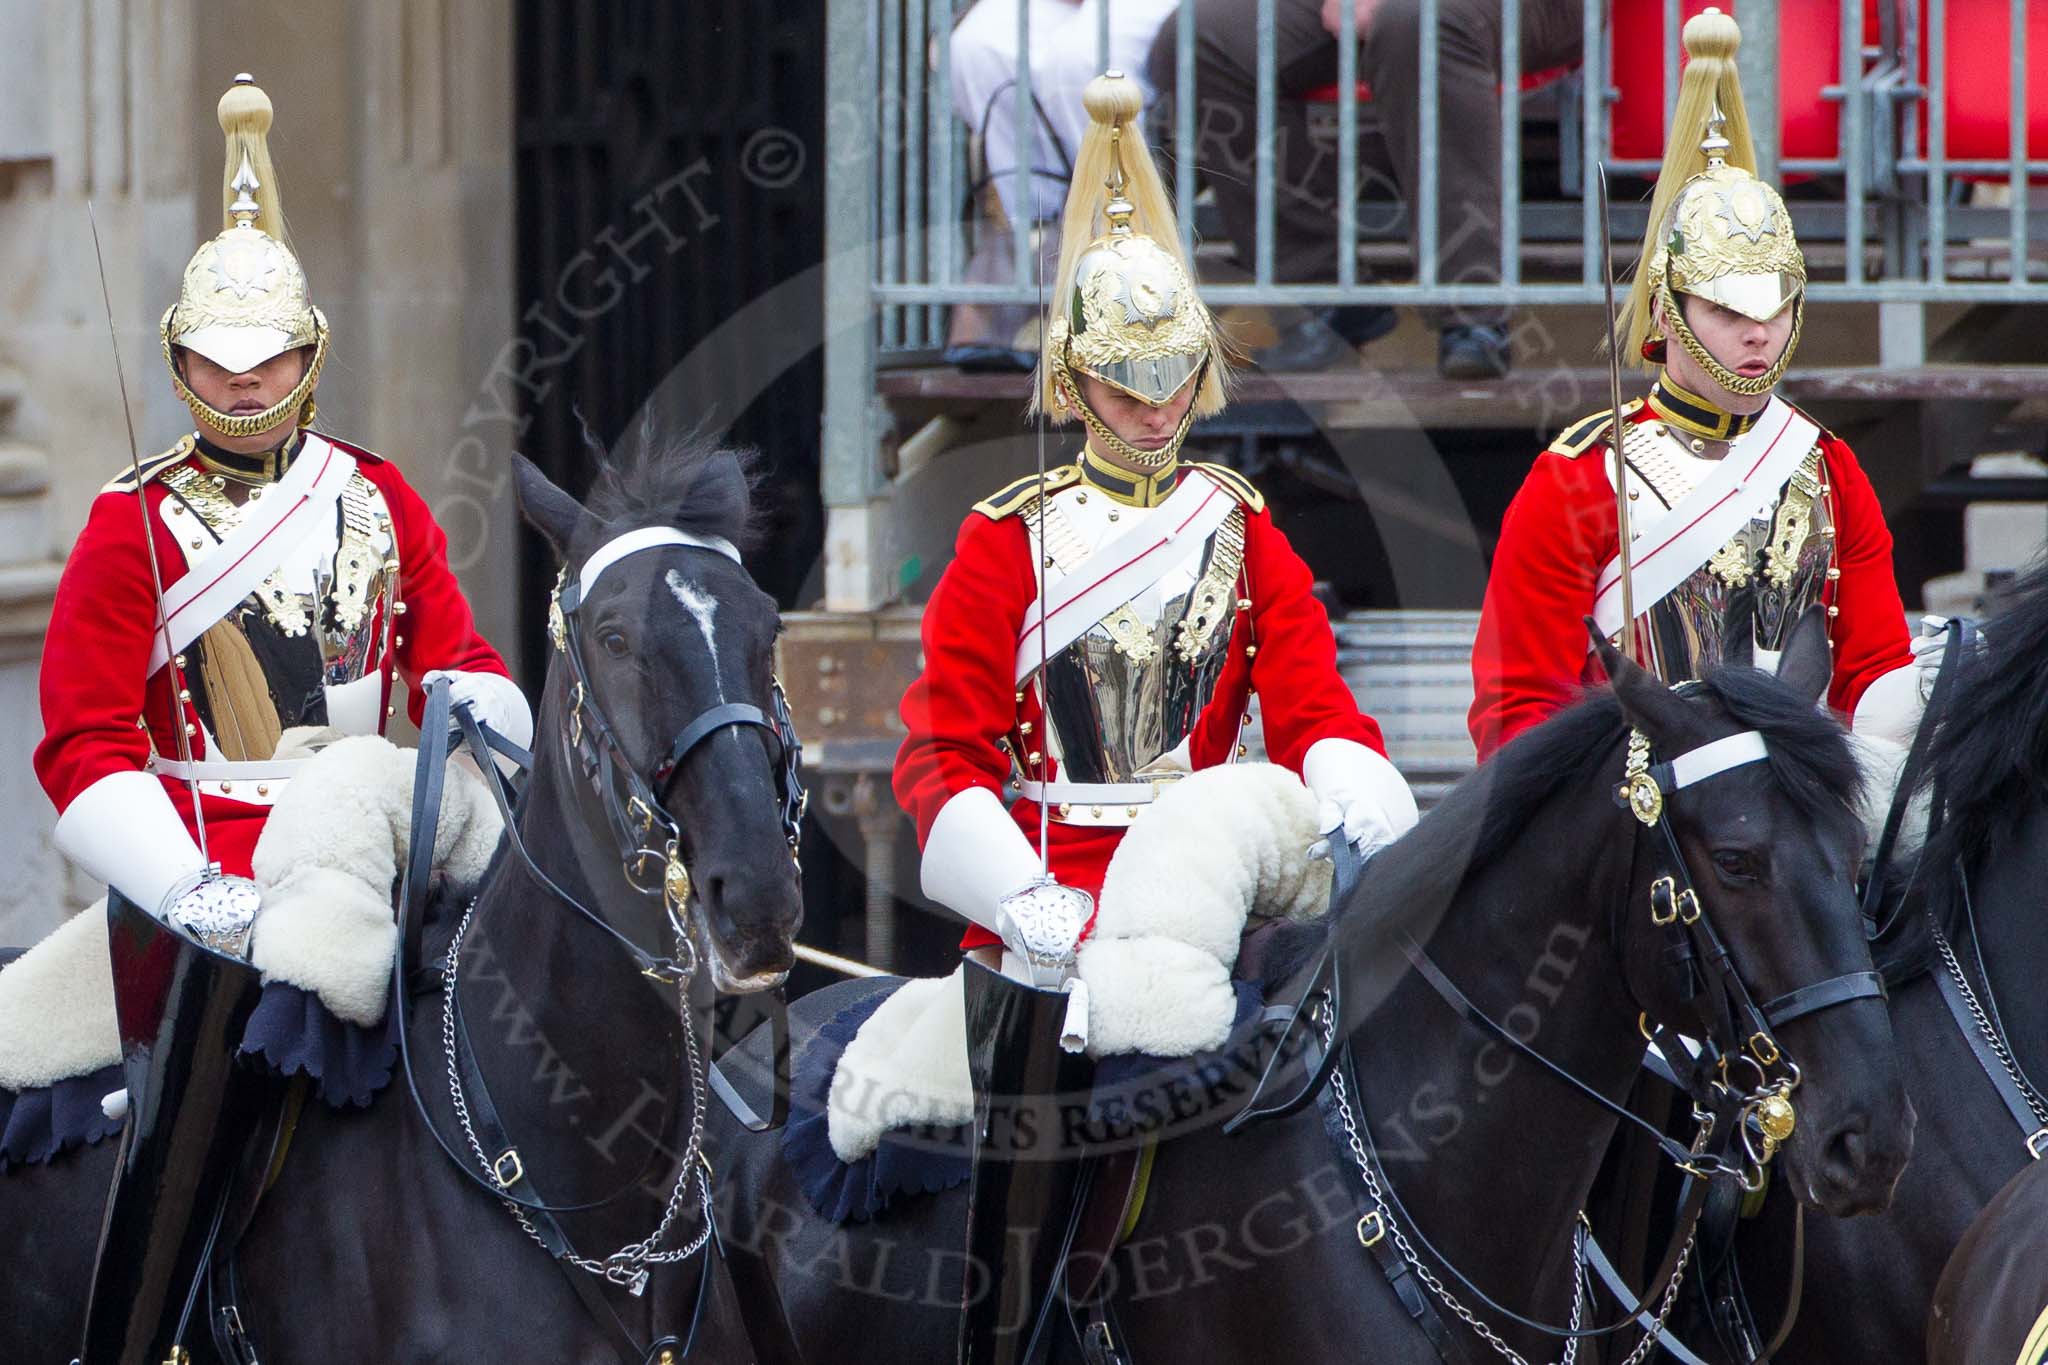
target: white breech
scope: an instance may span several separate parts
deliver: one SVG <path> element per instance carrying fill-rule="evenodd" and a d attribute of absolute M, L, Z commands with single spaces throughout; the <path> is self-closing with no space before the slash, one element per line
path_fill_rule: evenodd
<path fill-rule="evenodd" d="M 1144 76 L 1149 50 L 1162 24 L 1176 11 L 1179 0 L 978 0 L 952 32 L 949 57 L 954 110 L 973 132 L 985 130 L 985 157 L 1005 213 L 1012 224 L 1058 220 L 1068 190 L 1064 176 L 1090 122 L 1081 97 L 1088 81 L 1105 70 L 1119 69 L 1145 86 L 1148 106 L 1156 96 Z M 1032 191 L 1029 213 L 1021 211 L 1016 171 L 1020 141 L 1015 104 L 1018 4 L 1029 4 L 1029 67 L 1032 92 L 1044 120 L 1034 111 L 1029 131 Z M 1107 55 L 1099 51 L 1100 13 L 1106 3 L 1110 14 Z"/>

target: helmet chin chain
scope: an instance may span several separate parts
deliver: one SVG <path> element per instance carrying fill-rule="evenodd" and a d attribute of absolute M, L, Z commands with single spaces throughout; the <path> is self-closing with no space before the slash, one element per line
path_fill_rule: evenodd
<path fill-rule="evenodd" d="M 259 413 L 239 415 L 225 414 L 204 401 L 189 387 L 179 367 L 170 338 L 173 308 L 167 311 L 160 327 L 161 348 L 177 394 L 203 427 L 226 437 L 238 438 L 263 434 L 295 414 L 300 428 L 311 424 L 316 409 L 311 397 L 328 354 L 329 334 L 324 315 L 312 309 L 316 332 L 314 354 L 301 380 L 282 400 Z"/>
<path fill-rule="evenodd" d="M 1097 442 L 1098 452 L 1139 470 L 1154 471 L 1170 467 L 1176 460 L 1194 421 L 1194 403 L 1189 405 L 1169 442 L 1157 450 L 1142 449 L 1119 437 L 1084 400 L 1061 345 L 1051 351 L 1055 374 L 1055 392 L 1060 406 L 1077 412 Z M 1188 382 L 1198 390 L 1207 368 L 1206 359 Z"/>
<path fill-rule="evenodd" d="M 1740 376 L 1714 357 L 1689 326 L 1666 277 L 1658 282 L 1658 295 L 1670 333 L 1709 377 L 1730 393 L 1751 397 L 1769 393 L 1781 381 L 1802 336 L 1804 300 L 1803 289 L 1793 303 L 1794 315 L 1792 328 L 1778 360 L 1765 374 L 1753 377 Z"/>

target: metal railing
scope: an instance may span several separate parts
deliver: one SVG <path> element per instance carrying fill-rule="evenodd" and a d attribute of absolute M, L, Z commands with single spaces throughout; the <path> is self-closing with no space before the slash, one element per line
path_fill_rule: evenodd
<path fill-rule="evenodd" d="M 2005 279 L 1970 281 L 1963 297 L 2034 298 L 2048 289 L 2027 279 L 2027 177 L 2048 174 L 2048 161 L 2029 159 L 2026 143 L 2027 0 L 2005 0 L 2004 39 L 2011 77 L 2007 157 L 1950 158 L 1945 148 L 1950 0 L 1840 0 L 1841 82 L 1822 94 L 1840 108 L 1839 152 L 1834 157 L 1777 159 L 1775 121 L 1757 123 L 1764 169 L 1840 182 L 1840 198 L 1826 201 L 1846 249 L 1839 276 L 1814 281 L 1815 300 L 1953 300 L 1944 250 L 1924 251 L 1925 243 L 1949 241 L 1959 221 L 1951 200 L 1961 182 L 2003 175 L 2012 193 L 2001 224 L 2008 243 Z M 1014 285 L 961 284 L 969 131 L 951 110 L 948 41 L 955 16 L 950 0 L 835 0 L 833 69 L 867 94 L 874 124 L 836 117 L 826 130 L 835 163 L 864 162 L 874 190 L 867 222 L 834 218 L 840 246 L 864 231 L 876 251 L 870 301 L 880 305 L 883 350 L 913 349 L 933 342 L 947 303 L 1034 301 L 1029 243 L 1017 233 Z M 1499 283 L 1439 282 L 1436 165 L 1440 123 L 1436 23 L 1440 0 L 1422 0 L 1419 127 L 1425 153 L 1414 198 L 1418 247 L 1413 281 L 1360 283 L 1356 275 L 1359 102 L 1356 43 L 1337 42 L 1337 279 L 1315 284 L 1281 283 L 1273 275 L 1276 158 L 1261 154 L 1254 170 L 1259 219 L 1250 282 L 1205 289 L 1217 302 L 1388 303 L 1590 303 L 1599 293 L 1595 208 L 1582 191 L 1600 160 L 1614 173 L 1653 173 L 1656 160 L 1612 155 L 1613 53 L 1599 0 L 1584 5 L 1582 64 L 1569 83 L 1578 97 L 1577 162 L 1567 180 L 1580 192 L 1583 251 L 1577 279 L 1534 283 L 1522 281 L 1522 94 L 1513 78 L 1501 81 L 1500 207 L 1502 223 Z M 1775 108 L 1779 36 L 1775 2 L 1743 3 L 1745 88 L 1760 115 Z M 1193 5 L 1183 5 L 1169 22 L 1179 25 L 1173 123 L 1165 150 L 1179 167 L 1197 165 Z M 1276 106 L 1274 0 L 1261 0 L 1257 18 L 1258 139 L 1270 153 Z M 1017 76 L 1006 98 L 1023 147 L 1033 142 L 1030 5 L 1017 6 Z M 1681 0 L 1607 0 L 1661 6 L 1666 44 L 1660 60 L 1667 108 L 1677 89 Z M 1503 0 L 1502 71 L 1520 66 L 1520 4 Z M 1194 233 L 1196 181 L 1183 174 L 1175 185 L 1184 233 Z M 1898 238 L 1875 272 L 1868 270 L 1864 250 L 1873 229 Z M 1028 157 L 1009 170 L 1027 202 L 1035 172 Z M 1109 51 L 1108 3 L 1098 8 L 1098 53 Z M 1994 216 L 1974 212 L 1965 230 L 1982 238 Z M 1878 42 L 1865 43 L 1866 17 L 1880 19 Z M 1355 26 L 1357 0 L 1343 0 L 1343 22 Z M 1924 54 L 1929 76 L 1924 88 L 1916 74 Z"/>
<path fill-rule="evenodd" d="M 1838 0 L 1840 56 L 1839 81 L 1818 94 L 1839 108 L 1835 155 L 1779 160 L 1780 0 L 1740 0 L 1743 75 L 1764 174 L 1800 177 L 1793 218 L 1809 250 L 1812 301 L 1882 303 L 1888 363 L 1920 360 L 1920 304 L 2048 299 L 2048 274 L 2030 261 L 2029 179 L 2048 170 L 2028 149 L 2028 0 Z M 828 0 L 826 504 L 857 507 L 880 492 L 874 374 L 879 362 L 930 353 L 942 343 L 950 304 L 1036 304 L 1042 288 L 1029 233 L 1016 232 L 1012 284 L 966 283 L 970 133 L 952 110 L 949 37 L 966 0 Z M 1536 203 L 1524 195 L 1524 98 L 1518 82 L 1524 37 L 1519 0 L 1502 0 L 1498 280 L 1438 279 L 1439 0 L 1420 0 L 1420 166 L 1410 253 L 1406 215 L 1376 211 L 1378 249 L 1412 262 L 1411 278 L 1361 280 L 1359 51 L 1355 42 L 1337 42 L 1335 278 L 1311 283 L 1276 280 L 1273 225 L 1279 208 L 1273 141 L 1277 105 L 1275 0 L 1256 0 L 1256 223 L 1249 282 L 1204 285 L 1212 304 L 1591 305 L 1602 298 L 1596 197 L 1585 192 L 1603 161 L 1614 175 L 1654 175 L 1656 160 L 1615 156 L 1611 5 L 1660 6 L 1665 123 L 1678 86 L 1681 0 L 1585 0 L 1580 66 L 1545 94 L 1559 122 L 1563 197 Z M 2004 44 L 2010 81 L 2005 156 L 1950 155 L 1950 19 L 1974 23 L 2003 13 L 2004 24 L 1973 29 L 1985 45 Z M 1198 165 L 1195 6 L 1185 2 L 1167 23 L 1178 25 L 1172 113 L 1160 150 L 1174 167 Z M 1036 145 L 1030 70 L 1031 6 L 1018 4 L 1016 80 L 1005 96 L 1021 150 Z M 1646 208 L 1620 194 L 1613 234 L 1625 267 Z M 1195 174 L 1175 177 L 1179 220 L 1192 248 L 1200 209 Z M 2008 202 L 1988 207 L 1965 202 L 1976 185 L 2003 180 Z M 1031 203 L 1033 156 L 1019 152 L 1016 202 Z M 1099 0 L 1098 57 L 1109 52 L 1109 0 Z M 1355 31 L 1358 0 L 1341 0 L 1341 24 Z M 1527 248 L 1542 242 L 1549 256 L 1530 269 Z"/>

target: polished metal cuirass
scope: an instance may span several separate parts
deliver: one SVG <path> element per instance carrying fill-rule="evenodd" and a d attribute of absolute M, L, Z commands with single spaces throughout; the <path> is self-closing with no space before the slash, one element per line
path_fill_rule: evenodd
<path fill-rule="evenodd" d="M 391 512 L 380 490 L 358 471 L 351 476 L 335 506 L 333 524 L 303 535 L 261 585 L 186 648 L 185 679 L 212 755 L 232 762 L 271 759 L 282 733 L 295 727 L 337 724 L 353 731 L 376 728 L 383 711 L 379 674 L 393 631 L 392 601 L 400 573 Z M 171 496 L 161 506 L 190 565 L 200 561 L 239 524 L 250 503 L 237 504 L 222 476 L 185 464 L 161 476 Z M 330 714 L 330 701 L 350 684 L 360 684 L 346 718 Z M 261 500 L 260 486 L 245 496 Z"/>
<path fill-rule="evenodd" d="M 1090 627 L 1080 638 L 1052 655 L 1043 669 L 1044 751 L 1061 781 L 1072 783 L 1139 783 L 1183 775 L 1187 770 L 1186 743 L 1212 699 L 1225 664 L 1239 606 L 1238 583 L 1244 551 L 1245 513 L 1236 508 L 1200 549 L 1133 599 Z M 1055 498 L 1026 514 L 1035 556 L 1064 572 L 1084 561 L 1089 549 Z"/>
<path fill-rule="evenodd" d="M 1651 668 L 1669 684 L 1696 678 L 1719 664 L 1732 663 L 1774 668 L 1796 622 L 1822 602 L 1833 564 L 1836 532 L 1825 491 L 1826 473 L 1819 447 L 1810 450 L 1767 508 L 1737 529 L 1727 542 L 1674 589 L 1648 607 L 1640 606 L 1639 638 L 1645 643 Z M 1705 461 L 1687 458 L 1674 438 L 1657 434 L 1654 424 L 1638 424 L 1625 439 L 1633 484 L 1659 513 L 1689 494 Z"/>

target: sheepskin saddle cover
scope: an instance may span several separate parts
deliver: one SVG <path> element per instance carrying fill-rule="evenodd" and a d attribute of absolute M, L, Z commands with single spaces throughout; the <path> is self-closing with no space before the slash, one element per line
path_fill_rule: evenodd
<path fill-rule="evenodd" d="M 397 944 L 391 892 L 409 845 L 415 754 L 374 735 L 339 739 L 315 751 L 272 810 L 251 860 L 263 901 L 251 937 L 250 959 L 268 982 L 284 982 L 313 993 L 335 1017 L 367 1028 L 384 1015 Z M 91 1074 L 121 1060 L 103 900 L 74 916 L 0 971 L 0 1087 L 17 1092 Z M 452 763 L 435 841 L 435 866 L 456 883 L 479 883 L 502 832 L 502 818 L 479 776 L 461 763 Z"/>
<path fill-rule="evenodd" d="M 1181 1058 L 1220 1047 L 1229 1035 L 1238 1003 L 1230 978 L 1250 916 L 1306 921 L 1325 913 L 1331 886 L 1331 864 L 1305 856 L 1316 837 L 1316 802 L 1294 773 L 1272 764 L 1235 764 L 1198 771 L 1169 788 L 1129 828 L 1108 866 L 1093 929 L 1078 953 L 1077 974 L 1086 987 L 1088 1052 L 1099 1057 L 1128 1054 Z M 958 970 L 949 977 L 909 979 L 876 1009 L 845 1048 L 828 1091 L 828 1132 L 835 1155 L 849 1164 L 872 1153 L 890 1128 L 957 1125 L 972 1118 L 963 989 Z"/>

